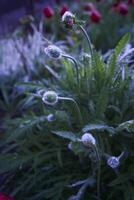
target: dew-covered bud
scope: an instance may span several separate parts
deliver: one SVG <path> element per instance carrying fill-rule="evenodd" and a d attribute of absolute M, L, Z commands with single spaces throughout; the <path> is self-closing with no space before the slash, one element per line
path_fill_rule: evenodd
<path fill-rule="evenodd" d="M 119 161 L 119 157 L 116 157 L 113 156 L 109 157 L 107 161 L 107 165 L 114 169 L 118 167 L 120 163 Z"/>
<path fill-rule="evenodd" d="M 45 104 L 50 105 L 55 105 L 58 101 L 58 96 L 56 92 L 52 91 L 48 91 L 44 93 L 42 97 L 42 100 Z"/>
<path fill-rule="evenodd" d="M 54 45 L 50 45 L 44 49 L 44 51 L 46 54 L 48 56 L 53 59 L 60 59 L 62 55 L 62 53 L 61 49 Z"/>
<path fill-rule="evenodd" d="M 66 28 L 72 28 L 75 23 L 75 15 L 70 12 L 71 11 L 66 11 L 62 17 L 62 22 L 65 24 Z"/>
<path fill-rule="evenodd" d="M 87 147 L 91 147 L 91 146 L 96 144 L 96 141 L 94 137 L 89 133 L 85 133 L 82 137 L 81 140 L 83 144 Z"/>
<path fill-rule="evenodd" d="M 50 122 L 54 121 L 54 115 L 53 114 L 49 114 L 46 118 L 48 122 Z"/>

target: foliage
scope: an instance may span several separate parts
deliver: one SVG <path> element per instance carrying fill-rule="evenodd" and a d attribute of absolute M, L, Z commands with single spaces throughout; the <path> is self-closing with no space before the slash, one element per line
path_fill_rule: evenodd
<path fill-rule="evenodd" d="M 13 97 L 12 96 L 14 82 L 11 81 L 8 89 L 1 87 L 2 99 L 0 102 L 5 111 L 4 123 L 2 123 L 2 129 L 5 133 L 2 137 L 0 143 L 1 148 L 0 163 L 1 183 L 0 190 L 10 193 L 17 199 L 21 200 L 48 200 L 46 199 L 61 200 L 98 199 L 109 200 L 113 199 L 118 200 L 119 195 L 124 200 L 133 200 L 134 164 L 133 160 L 134 152 L 133 148 L 134 142 L 134 97 L 133 93 L 130 89 L 131 77 L 128 70 L 128 65 L 124 61 L 119 59 L 122 54 L 124 49 L 130 38 L 130 34 L 126 34 L 120 41 L 107 60 L 99 53 L 94 49 L 88 53 L 80 50 L 77 55 L 73 57 L 78 66 L 78 80 L 77 78 L 74 63 L 64 57 L 59 60 L 52 62 L 52 59 L 47 60 L 52 69 L 56 69 L 57 64 L 62 66 L 59 71 L 56 77 L 54 72 L 48 77 L 37 68 L 38 76 L 32 75 L 28 81 L 23 83 L 21 79 L 14 85 L 18 89 Z M 59 100 L 56 105 L 50 106 L 43 103 L 41 94 L 49 90 L 53 90 L 58 94 Z M 86 148 L 81 141 L 81 136 L 88 131 L 92 134 L 95 139 L 97 144 L 95 148 Z M 108 157 L 113 155 L 117 156 L 121 154 L 123 152 L 119 168 L 115 169 L 110 168 L 107 164 Z M 48 118 L 51 113 L 53 118 Z"/>

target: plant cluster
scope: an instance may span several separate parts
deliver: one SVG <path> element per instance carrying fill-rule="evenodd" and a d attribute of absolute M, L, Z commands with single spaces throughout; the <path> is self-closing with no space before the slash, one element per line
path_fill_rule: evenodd
<path fill-rule="evenodd" d="M 133 200 L 134 168 L 134 163 L 133 159 L 134 155 L 134 89 L 132 85 L 132 71 L 128 68 L 134 50 L 128 43 L 130 39 L 130 33 L 126 33 L 113 50 L 104 55 L 96 51 L 83 25 L 83 22 L 77 19 L 73 13 L 66 11 L 62 17 L 62 23 L 68 28 L 72 30 L 78 30 L 82 33 L 89 49 L 79 48 L 78 54 L 64 47 L 59 43 L 50 42 L 46 40 L 40 42 L 41 53 L 40 51 L 36 58 L 31 61 L 34 67 L 29 72 L 28 61 L 23 63 L 24 69 L 19 78 L 17 77 L 7 80 L 5 89 L 2 78 L 0 91 L 1 99 L 0 103 L 3 113 L 1 128 L 2 135 L 0 143 L 1 150 L 0 161 L 0 167 L 1 181 L 0 190 L 4 192 L 1 194 L 0 198 L 7 199 L 32 200 L 79 200 L 83 199 L 112 200 L 112 199 L 119 200 L 119 196 L 122 200 Z M 23 81 L 22 75 L 28 75 L 27 81 Z M 21 55 L 23 62 L 26 55 L 22 51 Z M 5 195 L 10 193 L 9 197 Z"/>

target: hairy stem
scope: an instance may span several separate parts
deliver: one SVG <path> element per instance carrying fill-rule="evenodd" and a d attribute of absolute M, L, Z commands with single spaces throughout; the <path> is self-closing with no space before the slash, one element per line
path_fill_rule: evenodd
<path fill-rule="evenodd" d="M 80 124 L 83 125 L 83 122 L 80 110 L 78 105 L 76 101 L 72 98 L 63 97 L 59 97 L 59 100 L 65 100 L 73 102 L 77 110 L 79 118 Z"/>
<path fill-rule="evenodd" d="M 77 26 L 80 28 L 84 35 L 87 40 L 90 51 L 92 57 L 93 54 L 92 49 L 92 46 L 90 38 L 87 33 L 83 26 L 81 25 Z"/>
<path fill-rule="evenodd" d="M 98 169 L 97 182 L 97 192 L 98 200 L 101 200 L 100 193 L 100 184 L 101 170 L 101 161 L 97 147 L 94 148 L 95 150 L 98 162 Z"/>

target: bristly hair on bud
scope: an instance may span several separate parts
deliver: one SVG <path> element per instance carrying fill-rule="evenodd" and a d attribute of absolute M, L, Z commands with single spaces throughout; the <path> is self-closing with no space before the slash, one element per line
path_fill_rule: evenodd
<path fill-rule="evenodd" d="M 69 29 L 73 28 L 73 27 L 75 23 L 75 15 L 69 11 L 66 11 L 62 17 L 62 22 L 64 23 L 66 28 L 71 28 Z"/>
<path fill-rule="evenodd" d="M 48 91 L 44 93 L 42 97 L 42 100 L 45 104 L 53 106 L 54 105 L 58 102 L 58 96 L 56 92 L 52 91 Z"/>
<path fill-rule="evenodd" d="M 54 45 L 49 45 L 48 47 L 44 48 L 44 53 L 45 51 L 46 55 L 53 59 L 60 59 L 62 55 L 62 50 L 58 47 Z"/>
<path fill-rule="evenodd" d="M 107 161 L 107 165 L 114 169 L 118 167 L 120 164 L 119 157 L 116 157 L 112 156 L 110 157 L 109 157 Z"/>
<path fill-rule="evenodd" d="M 84 145 L 84 146 L 88 147 L 95 146 L 96 145 L 96 141 L 94 137 L 89 133 L 85 133 L 81 138 L 81 140 Z"/>

